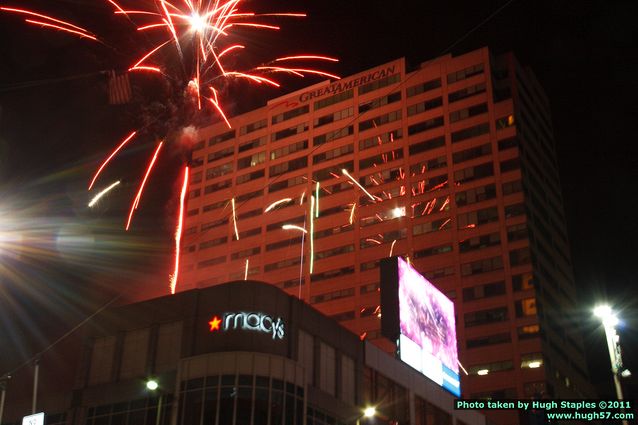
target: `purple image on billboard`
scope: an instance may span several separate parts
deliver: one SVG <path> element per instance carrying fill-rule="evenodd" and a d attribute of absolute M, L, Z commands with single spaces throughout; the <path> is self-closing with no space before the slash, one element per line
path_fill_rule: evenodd
<path fill-rule="evenodd" d="M 431 283 L 403 260 L 398 258 L 400 332 L 419 346 L 425 353 L 429 353 L 450 369 L 458 373 L 458 357 L 454 310 L 454 303 L 444 295 Z"/>

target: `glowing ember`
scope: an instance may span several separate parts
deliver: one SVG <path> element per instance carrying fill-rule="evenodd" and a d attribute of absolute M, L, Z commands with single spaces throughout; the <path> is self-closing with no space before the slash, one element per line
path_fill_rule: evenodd
<path fill-rule="evenodd" d="M 93 207 L 98 201 L 101 198 L 112 189 L 116 186 L 120 184 L 120 181 L 118 180 L 106 188 L 104 189 L 95 196 L 94 195 L 93 199 L 89 202 L 88 207 Z"/>
<path fill-rule="evenodd" d="M 180 250 L 183 225 L 184 210 L 188 184 L 189 168 L 185 167 L 182 187 L 180 195 L 180 204 L 177 227 L 175 233 L 175 258 L 174 271 L 170 278 L 170 288 L 171 294 L 175 294 L 179 270 Z"/>

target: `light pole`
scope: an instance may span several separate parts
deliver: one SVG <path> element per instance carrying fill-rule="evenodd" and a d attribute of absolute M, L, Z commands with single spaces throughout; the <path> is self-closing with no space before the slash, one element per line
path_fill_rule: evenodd
<path fill-rule="evenodd" d="M 161 390 L 157 393 L 159 393 L 157 409 L 156 420 L 156 425 L 160 424 L 161 417 L 162 401 L 163 395 L 161 391 Z M 153 392 L 158 391 L 159 387 L 159 383 L 154 379 L 149 379 L 146 383 L 146 388 L 151 391 Z"/>
<path fill-rule="evenodd" d="M 598 305 L 594 310 L 594 315 L 601 319 L 605 333 L 611 363 L 611 367 L 617 398 L 619 401 L 623 400 L 622 386 L 620 380 L 621 373 L 624 377 L 630 375 L 629 371 L 623 368 L 619 342 L 619 337 L 616 331 L 615 327 L 618 323 L 618 319 L 609 305 Z M 625 425 L 628 423 L 626 419 L 621 422 Z"/>

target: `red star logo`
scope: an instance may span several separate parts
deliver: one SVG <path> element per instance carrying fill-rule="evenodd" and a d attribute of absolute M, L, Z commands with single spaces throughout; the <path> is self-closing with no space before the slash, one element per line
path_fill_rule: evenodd
<path fill-rule="evenodd" d="M 220 323 L 223 321 L 216 316 L 214 316 L 211 321 L 208 322 L 210 326 L 210 331 L 212 332 L 216 330 L 220 330 Z"/>

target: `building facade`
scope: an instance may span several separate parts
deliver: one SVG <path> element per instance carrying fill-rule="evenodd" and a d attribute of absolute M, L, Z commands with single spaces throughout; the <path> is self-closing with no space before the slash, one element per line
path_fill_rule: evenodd
<path fill-rule="evenodd" d="M 334 82 L 323 82 L 268 102 L 266 106 L 230 119 L 231 129 L 222 122 L 200 130 L 200 141 L 194 145 L 179 291 L 205 287 L 244 277 L 270 282 L 306 302 L 388 352 L 394 347 L 380 336 L 379 260 L 390 255 L 406 256 L 417 269 L 455 302 L 460 361 L 468 372 L 462 382 L 463 397 L 548 397 L 575 398 L 591 395 L 579 327 L 564 312 L 575 311 L 576 287 L 572 273 L 548 101 L 530 70 L 523 68 L 511 54 L 495 57 L 485 48 L 455 57 L 448 55 L 421 64 L 417 69 L 407 71 L 403 58 Z"/>
<path fill-rule="evenodd" d="M 38 397 L 37 411 L 45 411 L 48 424 L 83 425 L 382 425 L 403 424 L 426 425 L 486 425 L 486 417 L 475 411 L 453 409 L 454 397 L 422 375 L 294 297 L 269 284 L 252 281 L 240 281 L 177 294 L 106 310 L 91 320 L 84 330 L 84 342 L 75 348 L 82 353 L 73 390 L 63 394 L 43 392 Z M 30 413 L 30 403 L 23 405 L 11 402 L 3 424 L 19 424 L 21 416 Z M 363 418 L 363 409 L 374 405 L 377 414 L 371 419 Z M 149 379 L 155 380 L 159 386 L 154 392 L 145 387 Z"/>

